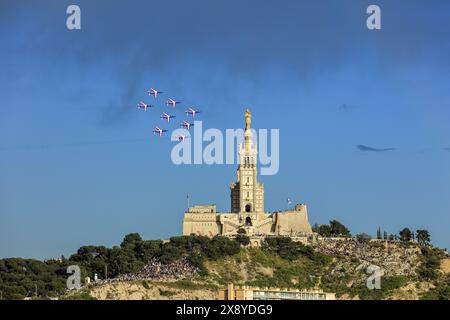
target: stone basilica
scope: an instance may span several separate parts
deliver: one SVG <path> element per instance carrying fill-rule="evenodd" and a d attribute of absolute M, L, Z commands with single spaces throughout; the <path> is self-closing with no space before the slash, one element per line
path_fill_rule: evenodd
<path fill-rule="evenodd" d="M 239 163 L 237 171 L 237 180 L 230 185 L 231 201 L 231 212 L 223 213 L 218 213 L 215 205 L 197 205 L 190 207 L 184 215 L 183 224 L 183 235 L 189 235 L 194 234 L 212 237 L 216 235 L 231 236 L 245 232 L 249 236 L 258 238 L 270 235 L 277 235 L 290 236 L 296 238 L 312 235 L 312 230 L 308 220 L 307 208 L 305 204 L 297 204 L 294 209 L 269 213 L 264 212 L 264 183 L 257 181 L 257 147 L 254 143 L 250 128 L 251 116 L 250 112 L 246 110 L 246 125 L 243 143 L 239 145 L 238 151 Z"/>

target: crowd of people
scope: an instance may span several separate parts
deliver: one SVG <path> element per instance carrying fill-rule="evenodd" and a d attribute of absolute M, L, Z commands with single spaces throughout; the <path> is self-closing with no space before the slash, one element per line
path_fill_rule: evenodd
<path fill-rule="evenodd" d="M 360 264 L 369 265 L 375 265 L 380 267 L 392 275 L 412 275 L 415 271 L 415 267 L 419 261 L 418 248 L 414 247 L 401 246 L 394 243 L 369 242 L 359 241 L 355 239 L 340 240 L 321 238 L 315 245 L 319 251 L 326 254 L 335 255 L 350 259 L 358 259 Z"/>
<path fill-rule="evenodd" d="M 163 264 L 156 258 L 151 258 L 148 262 L 139 272 L 135 273 L 130 273 L 121 275 L 117 277 L 101 281 L 104 282 L 129 281 L 146 280 L 171 280 L 188 279 L 192 278 L 198 274 L 199 269 L 190 263 L 187 258 L 183 258 L 176 261 L 172 263 L 167 264 Z"/>

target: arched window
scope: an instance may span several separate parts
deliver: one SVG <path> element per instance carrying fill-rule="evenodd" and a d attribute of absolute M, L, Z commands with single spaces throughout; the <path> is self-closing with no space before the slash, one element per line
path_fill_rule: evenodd
<path fill-rule="evenodd" d="M 248 203 L 245 207 L 245 212 L 251 212 L 251 205 L 249 204 Z"/>
<path fill-rule="evenodd" d="M 245 221 L 245 225 L 248 226 L 252 226 L 252 222 L 250 217 L 246 217 Z"/>

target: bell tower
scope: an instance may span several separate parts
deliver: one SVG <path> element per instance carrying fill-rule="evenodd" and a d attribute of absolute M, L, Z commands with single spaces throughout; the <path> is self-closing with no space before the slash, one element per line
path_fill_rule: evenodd
<path fill-rule="evenodd" d="M 257 146 L 253 142 L 253 135 L 250 128 L 251 120 L 251 113 L 248 109 L 245 114 L 245 119 L 246 125 L 244 133 L 244 142 L 238 146 L 238 153 L 239 163 L 237 171 L 237 181 L 231 185 L 231 212 L 236 213 L 242 213 L 246 215 L 246 223 L 251 224 L 251 218 L 247 215 L 253 213 L 264 213 L 264 188 L 263 184 L 257 181 Z"/>

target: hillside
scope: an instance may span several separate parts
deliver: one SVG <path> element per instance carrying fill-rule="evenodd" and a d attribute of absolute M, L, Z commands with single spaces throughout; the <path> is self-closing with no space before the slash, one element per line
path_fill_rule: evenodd
<path fill-rule="evenodd" d="M 319 238 L 306 245 L 293 241 L 288 237 L 266 237 L 260 249 L 248 247 L 249 239 L 245 234 L 232 239 L 223 237 L 183 236 L 172 237 L 169 241 L 153 240 L 144 240 L 137 234 L 128 234 L 120 245 L 109 248 L 102 246 L 84 246 L 67 259 L 42 261 L 18 258 L 0 259 L 0 299 L 44 299 L 51 298 L 74 299 L 213 299 L 217 297 L 217 289 L 230 283 L 260 287 L 308 289 L 320 289 L 332 293 L 341 299 L 450 299 L 450 260 L 447 252 L 425 244 L 408 241 L 368 240 L 353 238 Z M 67 268 L 70 264 L 80 266 L 83 289 L 73 292 L 66 292 Z M 384 272 L 381 279 L 381 290 L 370 290 L 366 288 L 367 268 L 372 265 L 380 267 Z M 98 275 L 98 281 L 92 284 L 94 275 Z"/>
<path fill-rule="evenodd" d="M 205 270 L 187 279 L 177 279 L 170 277 L 159 279 L 116 281 L 95 285 L 75 294 L 72 298 L 82 298 L 88 295 L 97 299 L 217 299 L 217 289 L 231 282 L 238 285 L 305 289 L 317 288 L 336 293 L 338 299 L 449 299 L 450 289 L 450 277 L 449 273 L 450 259 L 446 257 L 444 252 L 427 246 L 422 246 L 412 243 L 386 242 L 361 242 L 354 240 L 322 240 L 312 246 L 305 246 L 288 242 L 274 243 L 264 248 L 241 248 L 238 253 L 216 259 L 205 259 L 204 266 Z M 366 286 L 366 267 L 371 264 L 380 266 L 384 271 L 380 290 L 369 290 Z M 159 275 L 164 269 L 158 267 Z M 169 263 L 168 268 L 173 268 Z"/>

